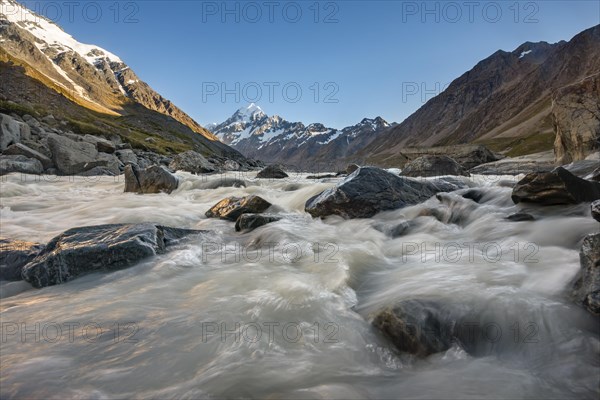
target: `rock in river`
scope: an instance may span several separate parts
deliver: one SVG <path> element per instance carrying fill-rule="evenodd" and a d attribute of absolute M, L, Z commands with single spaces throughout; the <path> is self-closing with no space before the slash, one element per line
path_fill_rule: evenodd
<path fill-rule="evenodd" d="M 580 263 L 581 267 L 573 286 L 573 296 L 575 300 L 593 314 L 600 314 L 600 233 L 587 235 L 583 242 L 580 252 Z"/>
<path fill-rule="evenodd" d="M 149 223 L 141 224 L 116 224 L 74 228 L 64 232 L 50 241 L 42 251 L 23 268 L 22 275 L 24 280 L 39 288 L 58 284 L 69 281 L 81 275 L 102 270 L 115 270 L 128 267 L 143 259 L 165 251 L 168 245 L 184 236 L 204 232 L 191 230 L 165 227 Z"/>
<path fill-rule="evenodd" d="M 2 238 L 0 241 L 0 280 L 13 281 L 17 281 L 22 280 L 21 272 L 23 267 L 29 262 L 36 257 L 38 253 L 42 250 L 44 246 L 40 244 L 18 240 L 13 240 Z"/>
<path fill-rule="evenodd" d="M 258 196 L 251 195 L 242 198 L 234 197 L 230 197 L 222 200 L 216 204 L 204 214 L 209 218 L 218 218 L 235 221 L 243 214 L 250 213 L 261 213 L 267 210 L 272 204 Z"/>
<path fill-rule="evenodd" d="M 141 169 L 135 165 L 130 164 L 125 167 L 125 192 L 132 192 L 144 194 L 165 192 L 166 193 L 170 193 L 178 188 L 179 180 L 162 166 L 153 165 L 145 169 Z"/>
<path fill-rule="evenodd" d="M 417 180 L 405 177 L 400 177 L 382 169 L 371 167 L 364 167 L 357 170 L 335 186 L 309 199 L 306 203 L 305 210 L 314 217 L 324 217 L 330 215 L 339 215 L 345 218 L 368 218 L 382 211 L 396 209 L 417 204 L 426 200 L 438 193 L 456 190 L 461 188 L 456 184 L 441 180 L 430 181 L 424 180 Z"/>
<path fill-rule="evenodd" d="M 447 156 L 441 155 L 428 155 L 417 158 L 406 165 L 403 169 L 401 174 L 402 176 L 417 177 L 432 177 L 448 175 L 461 176 L 470 176 L 466 169 L 459 164 L 453 159 Z"/>
<path fill-rule="evenodd" d="M 272 165 L 267 167 L 262 170 L 257 174 L 257 178 L 274 179 L 281 179 L 286 178 L 289 176 L 284 171 L 281 166 L 276 165 Z"/>
<path fill-rule="evenodd" d="M 249 213 L 240 215 L 236 222 L 235 227 L 236 231 L 249 231 L 272 222 L 275 222 L 281 220 L 281 217 L 276 215 L 270 214 L 254 214 Z"/>

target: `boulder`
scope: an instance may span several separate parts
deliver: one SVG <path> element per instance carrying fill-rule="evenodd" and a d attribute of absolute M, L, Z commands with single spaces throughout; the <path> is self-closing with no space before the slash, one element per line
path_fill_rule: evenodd
<path fill-rule="evenodd" d="M 402 176 L 416 177 L 432 177 L 448 175 L 470 176 L 470 174 L 459 164 L 453 159 L 447 156 L 439 155 L 429 155 L 420 157 L 407 164 L 404 168 L 401 173 Z"/>
<path fill-rule="evenodd" d="M 178 171 L 179 170 L 189 172 L 194 174 L 207 173 L 211 173 L 216 171 L 215 166 L 200 154 L 191 150 L 176 155 L 173 160 L 169 165 L 169 168 L 174 171 Z"/>
<path fill-rule="evenodd" d="M 28 126 L 27 125 L 16 120 L 10 116 L 5 114 L 0 114 L 0 151 L 4 151 L 7 147 L 13 144 L 20 143 L 22 138 L 21 133 L 22 129 L 22 125 Z"/>
<path fill-rule="evenodd" d="M 575 161 L 585 159 L 587 155 L 600 149 L 600 74 L 596 74 L 574 84 L 562 87 L 553 94 L 552 101 L 552 117 L 554 128 L 556 134 L 554 146 L 555 152 L 555 160 L 557 164 L 565 164 Z"/>
<path fill-rule="evenodd" d="M 116 176 L 119 174 L 115 174 L 112 170 L 105 167 L 103 167 L 97 166 L 93 168 L 77 174 L 79 176 L 84 176 L 88 177 L 97 176 Z M 45 173 L 49 174 L 50 169 Z"/>
<path fill-rule="evenodd" d="M 275 222 L 281 220 L 281 217 L 276 215 L 270 214 L 255 214 L 247 213 L 239 216 L 236 222 L 235 227 L 235 231 L 249 231 L 272 222 Z"/>
<path fill-rule="evenodd" d="M 281 179 L 286 178 L 289 176 L 284 171 L 281 166 L 277 165 L 272 165 L 268 166 L 262 170 L 257 174 L 257 178 L 268 179 Z"/>
<path fill-rule="evenodd" d="M 583 306 L 589 311 L 594 314 L 600 314 L 600 233 L 596 233 L 585 236 L 580 252 L 580 270 L 574 281 L 572 296 L 577 303 Z"/>
<path fill-rule="evenodd" d="M 583 202 L 589 202 L 600 199 L 600 183 L 586 180 L 577 177 L 562 167 L 559 167 L 550 172 L 544 173 L 534 173 L 526 175 L 522 180 L 517 183 L 513 189 L 512 196 L 513 203 L 527 202 L 543 205 L 576 204 Z"/>
<path fill-rule="evenodd" d="M 104 152 L 102 153 L 112 154 L 116 152 L 116 147 L 114 143 L 104 138 L 87 134 L 82 137 L 82 140 L 95 145 L 98 152 Z"/>
<path fill-rule="evenodd" d="M 356 164 L 349 164 L 346 168 L 345 170 L 346 174 L 350 175 L 351 174 L 355 171 L 361 167 Z"/>
<path fill-rule="evenodd" d="M 21 155 L 30 158 L 36 159 L 40 161 L 44 170 L 50 168 L 54 165 L 51 159 L 43 154 L 35 150 L 30 148 L 24 144 L 20 143 L 15 144 L 11 145 L 5 150 L 3 154 L 8 155 Z"/>
<path fill-rule="evenodd" d="M 209 218 L 218 218 L 235 221 L 243 214 L 250 213 L 261 213 L 267 210 L 272 204 L 258 196 L 251 195 L 242 198 L 234 197 L 230 197 L 222 200 L 216 204 L 204 214 Z"/>
<path fill-rule="evenodd" d="M 138 159 L 135 153 L 130 149 L 123 149 L 121 150 L 117 150 L 115 153 L 118 159 L 125 165 L 135 164 L 136 166 L 138 163 Z"/>
<path fill-rule="evenodd" d="M 600 200 L 596 200 L 598 201 L 594 201 L 591 205 L 591 213 L 593 218 L 599 222 L 600 222 Z"/>
<path fill-rule="evenodd" d="M 164 227 L 149 223 L 141 224 L 116 224 L 73 228 L 52 239 L 40 253 L 24 267 L 22 273 L 23 279 L 38 288 L 54 285 L 69 281 L 83 274 L 105 270 L 115 270 L 128 267 L 143 259 L 165 251 L 168 245 L 184 236 L 203 232 L 198 231 Z"/>
<path fill-rule="evenodd" d="M 373 167 L 362 167 L 332 188 L 324 191 L 308 200 L 305 205 L 305 210 L 314 217 L 324 217 L 330 215 L 339 215 L 345 218 L 366 218 L 371 217 L 379 212 L 396 209 L 420 203 L 440 192 L 453 191 L 462 188 L 457 185 L 443 180 L 427 181 L 419 181 L 411 178 L 401 177 L 381 169 Z"/>
<path fill-rule="evenodd" d="M 172 192 L 177 188 L 179 183 L 178 179 L 163 167 L 154 165 L 142 170 L 134 164 L 130 164 L 125 167 L 125 192 L 131 192 L 143 194 L 158 193 L 162 192 L 170 194 Z"/>
<path fill-rule="evenodd" d="M 398 350 L 422 357 L 448 350 L 452 344 L 453 336 L 453 328 L 452 321 L 448 313 L 439 304 L 430 301 L 406 300 L 400 302 L 394 306 L 380 311 L 375 317 L 372 324 L 384 334 L 395 346 Z"/>
<path fill-rule="evenodd" d="M 38 175 L 42 173 L 44 169 L 40 161 L 36 159 L 27 157 L 22 155 L 0 155 L 0 175 L 5 175 L 11 173 L 18 173 L 31 174 Z"/>
<path fill-rule="evenodd" d="M 98 153 L 94 145 L 90 143 L 72 140 L 67 137 L 54 134 L 48 134 L 48 144 L 53 156 L 52 159 L 58 170 L 61 174 L 68 175 L 77 174 L 93 168 L 97 166 L 105 166 L 105 162 L 97 160 Z"/>
<path fill-rule="evenodd" d="M 18 240 L 12 240 L 4 238 L 0 238 L 0 280 L 11 281 L 17 281 L 22 280 L 21 273 L 23 267 L 37 256 L 44 246 L 40 244 Z"/>

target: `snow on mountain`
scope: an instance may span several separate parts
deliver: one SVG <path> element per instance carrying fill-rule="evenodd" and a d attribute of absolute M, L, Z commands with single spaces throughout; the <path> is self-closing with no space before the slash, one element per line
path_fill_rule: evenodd
<path fill-rule="evenodd" d="M 277 115 L 269 116 L 258 106 L 253 103 L 237 110 L 230 118 L 218 125 L 211 125 L 209 129 L 221 140 L 247 156 L 261 159 L 265 161 L 286 163 L 292 161 L 300 165 L 310 164 L 312 157 L 322 152 L 332 150 L 345 153 L 354 148 L 369 142 L 380 132 L 392 126 L 380 117 L 372 119 L 365 118 L 358 124 L 341 129 L 329 128 L 320 123 L 314 123 L 306 125 L 300 122 L 290 122 Z"/>

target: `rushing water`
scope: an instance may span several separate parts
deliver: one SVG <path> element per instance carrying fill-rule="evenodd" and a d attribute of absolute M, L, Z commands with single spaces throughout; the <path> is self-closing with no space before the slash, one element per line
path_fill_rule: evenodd
<path fill-rule="evenodd" d="M 170 226 L 201 229 L 212 231 L 186 239 L 164 254 L 117 272 L 91 274 L 62 285 L 36 290 L 23 283 L 2 283 L 1 315 L 2 325 L 0 397 L 5 398 L 306 398 L 599 398 L 600 348 L 598 320 L 570 303 L 567 296 L 569 284 L 579 268 L 578 251 L 583 236 L 599 229 L 585 205 L 527 210 L 537 217 L 536 222 L 507 222 L 504 217 L 521 209 L 510 201 L 510 189 L 497 177 L 475 177 L 466 181 L 486 192 L 480 205 L 452 193 L 441 201 L 434 198 L 423 204 L 359 220 L 313 219 L 302 210 L 305 200 L 335 183 L 335 179 L 319 183 L 300 176 L 280 181 L 260 180 L 234 174 L 204 177 L 181 174 L 181 187 L 171 195 L 139 195 L 123 193 L 123 182 L 111 178 L 41 181 L 19 175 L 4 176 L 1 186 L 1 233 L 4 237 L 43 242 L 71 227 L 112 223 L 155 222 Z M 404 299 L 431 299 L 466 310 L 474 324 L 486 327 L 486 347 L 474 356 L 457 345 L 445 352 L 419 360 L 399 353 L 369 325 L 375 311 Z M 274 204 L 273 211 L 288 217 L 246 234 L 236 233 L 231 222 L 204 218 L 205 210 L 226 196 L 257 194 Z M 387 232 L 406 219 L 413 221 L 407 235 L 394 238 Z M 226 178 L 242 179 L 247 187 L 214 187 Z M 437 209 L 438 219 L 428 215 L 427 209 Z"/>

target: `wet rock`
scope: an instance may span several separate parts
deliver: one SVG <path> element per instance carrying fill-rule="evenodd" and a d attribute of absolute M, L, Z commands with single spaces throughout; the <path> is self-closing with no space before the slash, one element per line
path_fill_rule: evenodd
<path fill-rule="evenodd" d="M 384 335 L 388 337 L 398 350 L 421 357 L 448 350 L 452 344 L 452 323 L 449 315 L 440 304 L 429 301 L 405 300 L 392 307 L 380 311 L 373 320 L 373 326 L 381 331 Z"/>
<path fill-rule="evenodd" d="M 575 204 L 600 199 L 600 183 L 585 180 L 575 176 L 562 167 L 558 167 L 551 172 L 545 173 L 533 173 L 526 176 L 513 188 L 512 199 L 514 203 L 526 202 L 544 205 Z"/>
<path fill-rule="evenodd" d="M 448 175 L 463 176 L 470 176 L 470 174 L 459 164 L 453 159 L 447 156 L 439 155 L 429 155 L 420 157 L 412 161 L 405 166 L 401 173 L 402 176 L 417 177 L 432 177 Z"/>
<path fill-rule="evenodd" d="M 194 174 L 209 173 L 215 172 L 216 170 L 215 166 L 199 153 L 190 150 L 179 154 L 175 156 L 169 166 L 170 169 L 174 171 L 180 171 L 178 170 L 189 172 Z"/>
<path fill-rule="evenodd" d="M 135 165 L 130 164 L 125 167 L 125 192 L 131 192 L 143 194 L 161 193 L 162 192 L 169 194 L 177 188 L 179 183 L 178 179 L 163 167 L 154 165 L 145 169 L 141 169 Z"/>
<path fill-rule="evenodd" d="M 44 246 L 40 244 L 18 240 L 12 240 L 4 238 L 0 238 L 0 280 L 11 281 L 17 281 L 22 280 L 21 273 L 23 267 L 37 256 Z"/>
<path fill-rule="evenodd" d="M 268 166 L 262 170 L 257 174 L 257 178 L 270 179 L 280 179 L 287 178 L 288 174 L 284 172 L 284 171 L 281 166 L 277 165 L 271 165 L 269 166 Z"/>
<path fill-rule="evenodd" d="M 594 201 L 591 205 L 591 209 L 592 217 L 599 222 L 600 222 L 600 200 L 596 200 L 598 201 Z"/>
<path fill-rule="evenodd" d="M 355 171 L 361 167 L 356 164 L 350 164 L 346 167 L 345 171 L 347 175 L 351 174 Z"/>
<path fill-rule="evenodd" d="M 201 186 L 202 189 L 214 189 L 222 187 L 234 187 L 238 188 L 242 187 L 246 187 L 246 183 L 242 180 L 233 178 L 222 178 L 218 179 L 204 183 Z"/>
<path fill-rule="evenodd" d="M 272 204 L 258 196 L 251 195 L 242 198 L 234 197 L 230 197 L 222 200 L 215 205 L 204 214 L 209 218 L 220 218 L 235 221 L 243 214 L 249 213 L 256 214 L 266 211 Z"/>
<path fill-rule="evenodd" d="M 51 159 L 43 154 L 37 151 L 32 149 L 21 143 L 17 143 L 10 146 L 2 153 L 8 155 L 21 155 L 30 158 L 37 159 L 42 165 L 44 170 L 52 167 L 53 163 Z"/>
<path fill-rule="evenodd" d="M 600 233 L 595 233 L 585 237 L 580 252 L 580 270 L 574 282 L 572 295 L 575 301 L 583 306 L 589 311 L 594 314 L 600 314 Z"/>
<path fill-rule="evenodd" d="M 376 230 L 385 234 L 389 237 L 394 239 L 405 235 L 409 233 L 411 229 L 418 225 L 417 221 L 402 221 L 398 223 L 394 224 L 376 224 L 372 227 Z"/>
<path fill-rule="evenodd" d="M 373 167 L 364 167 L 359 169 L 335 186 L 311 198 L 306 202 L 305 211 L 315 217 L 324 217 L 330 215 L 339 215 L 345 218 L 368 218 L 382 211 L 397 209 L 422 202 L 440 192 L 445 192 L 460 189 L 460 187 L 449 182 L 440 180 L 432 181 L 419 181 L 405 177 L 400 177 L 381 169 Z"/>
<path fill-rule="evenodd" d="M 324 174 L 322 175 L 310 175 L 305 178 L 308 179 L 313 180 L 324 179 L 335 178 L 339 175 L 335 174 Z"/>
<path fill-rule="evenodd" d="M 203 232 L 165 227 L 149 223 L 143 224 L 118 224 L 73 228 L 52 239 L 47 245 L 44 250 L 23 268 L 22 275 L 24 280 L 39 288 L 64 283 L 84 274 L 105 270 L 110 271 L 128 267 L 143 259 L 165 252 L 167 246 L 185 236 Z"/>
<path fill-rule="evenodd" d="M 40 161 L 36 159 L 27 157 L 22 155 L 0 155 L 0 175 L 5 175 L 11 173 L 18 173 L 31 174 L 38 175 L 42 173 L 44 169 Z"/>
<path fill-rule="evenodd" d="M 465 192 L 461 195 L 463 198 L 471 200 L 477 203 L 481 203 L 480 202 L 484 196 L 485 193 L 479 190 L 475 189 L 470 189 Z"/>
<path fill-rule="evenodd" d="M 247 213 L 239 216 L 236 222 L 235 227 L 235 231 L 249 231 L 272 222 L 275 222 L 281 220 L 281 217 L 276 215 L 270 214 L 253 214 Z"/>
<path fill-rule="evenodd" d="M 530 221 L 534 221 L 535 219 L 531 214 L 525 213 L 515 213 L 506 217 L 505 219 L 514 222 Z"/>

